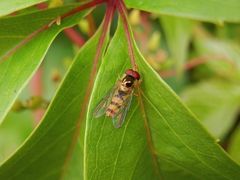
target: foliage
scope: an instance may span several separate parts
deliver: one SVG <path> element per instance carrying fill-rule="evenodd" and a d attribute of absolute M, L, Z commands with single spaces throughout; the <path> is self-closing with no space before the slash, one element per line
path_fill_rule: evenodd
<path fill-rule="evenodd" d="M 240 175 L 240 167 L 234 160 L 239 162 L 239 109 L 239 75 L 240 39 L 235 38 L 240 31 L 239 25 L 224 22 L 240 22 L 239 5 L 238 0 L 220 1 L 195 1 L 185 0 L 181 2 L 168 0 L 164 1 L 125 0 L 127 7 L 148 11 L 150 15 L 137 10 L 129 12 L 131 17 L 129 22 L 124 21 L 124 11 L 121 11 L 121 1 L 116 1 L 116 12 L 121 12 L 113 20 L 113 37 L 109 39 L 107 21 L 111 22 L 111 1 L 92 0 L 85 8 L 85 3 L 73 3 L 66 1 L 62 6 L 39 10 L 34 6 L 45 0 L 24 1 L 20 0 L 1 0 L 0 6 L 5 8 L 0 10 L 0 33 L 0 135 L 0 161 L 0 179 L 140 179 L 238 179 Z M 95 107 L 128 68 L 132 67 L 131 60 L 136 61 L 141 78 L 140 86 L 135 88 L 133 100 L 123 126 L 118 129 L 114 128 L 110 119 L 104 116 L 97 120 L 93 115 Z M 38 69 L 43 70 L 42 79 L 46 85 L 46 90 L 40 93 L 40 102 L 33 102 L 36 109 L 27 109 L 31 92 L 27 90 L 28 84 Z M 48 103 L 49 104 L 39 124 L 33 129 L 33 119 L 30 114 L 37 114 L 39 104 Z M 156 30 L 161 35 L 157 43 L 149 40 Z M 82 47 L 78 48 L 81 37 L 86 39 L 90 38 Z M 107 10 L 99 7 L 91 9 L 100 3 L 107 4 Z M 100 25 L 96 31 L 92 23 L 94 20 Z M 101 24 L 100 18 L 104 12 L 108 13 Z M 57 1 L 52 0 L 48 2 L 52 7 Z M 132 23 L 131 29 L 126 23 Z M 83 28 L 83 21 L 88 23 Z M 137 36 L 135 41 L 132 31 Z M 81 9 L 70 11 L 76 7 Z M 53 75 L 53 82 L 49 79 Z M 227 155 L 228 151 L 232 158 Z M 106 37 L 102 36 L 106 32 Z"/>

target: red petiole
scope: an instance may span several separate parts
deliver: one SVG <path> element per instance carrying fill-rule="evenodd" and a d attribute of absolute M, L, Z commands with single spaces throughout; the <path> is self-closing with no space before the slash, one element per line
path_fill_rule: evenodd
<path fill-rule="evenodd" d="M 134 52 L 133 41 L 132 43 L 131 33 L 129 27 L 129 25 L 127 17 L 127 10 L 125 5 L 123 1 L 121 0 L 119 0 L 117 4 L 117 9 L 118 7 L 119 14 L 123 22 L 124 29 L 126 37 L 128 44 L 128 49 L 131 62 L 133 69 L 137 71 L 138 69 L 136 63 Z"/>

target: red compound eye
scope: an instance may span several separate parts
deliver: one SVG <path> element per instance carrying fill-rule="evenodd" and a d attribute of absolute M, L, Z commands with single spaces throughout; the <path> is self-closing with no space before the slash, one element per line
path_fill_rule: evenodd
<path fill-rule="evenodd" d="M 131 69 L 127 69 L 129 70 L 126 70 L 125 74 L 131 76 L 136 79 L 139 80 L 140 78 L 140 74 L 138 72 Z"/>

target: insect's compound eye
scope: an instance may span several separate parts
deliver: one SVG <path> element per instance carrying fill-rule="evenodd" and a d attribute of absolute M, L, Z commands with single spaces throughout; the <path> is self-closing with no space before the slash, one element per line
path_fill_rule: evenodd
<path fill-rule="evenodd" d="M 131 87 L 132 85 L 132 83 L 131 82 L 127 82 L 126 85 L 127 87 Z"/>

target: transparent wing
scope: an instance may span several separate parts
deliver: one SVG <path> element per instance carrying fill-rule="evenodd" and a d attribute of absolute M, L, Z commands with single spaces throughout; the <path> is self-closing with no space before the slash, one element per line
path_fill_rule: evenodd
<path fill-rule="evenodd" d="M 120 128 L 122 125 L 126 117 L 126 116 L 131 104 L 133 93 L 133 91 L 129 96 L 124 105 L 123 105 L 119 111 L 119 113 L 114 116 L 112 120 L 113 122 L 114 127 L 116 128 Z"/>
<path fill-rule="evenodd" d="M 97 118 L 101 116 L 106 113 L 107 108 L 111 102 L 112 96 L 113 96 L 115 91 L 117 88 L 117 86 L 114 87 L 114 88 L 110 90 L 107 94 L 100 102 L 96 107 L 94 111 L 94 114 L 93 114 L 95 118 Z"/>

